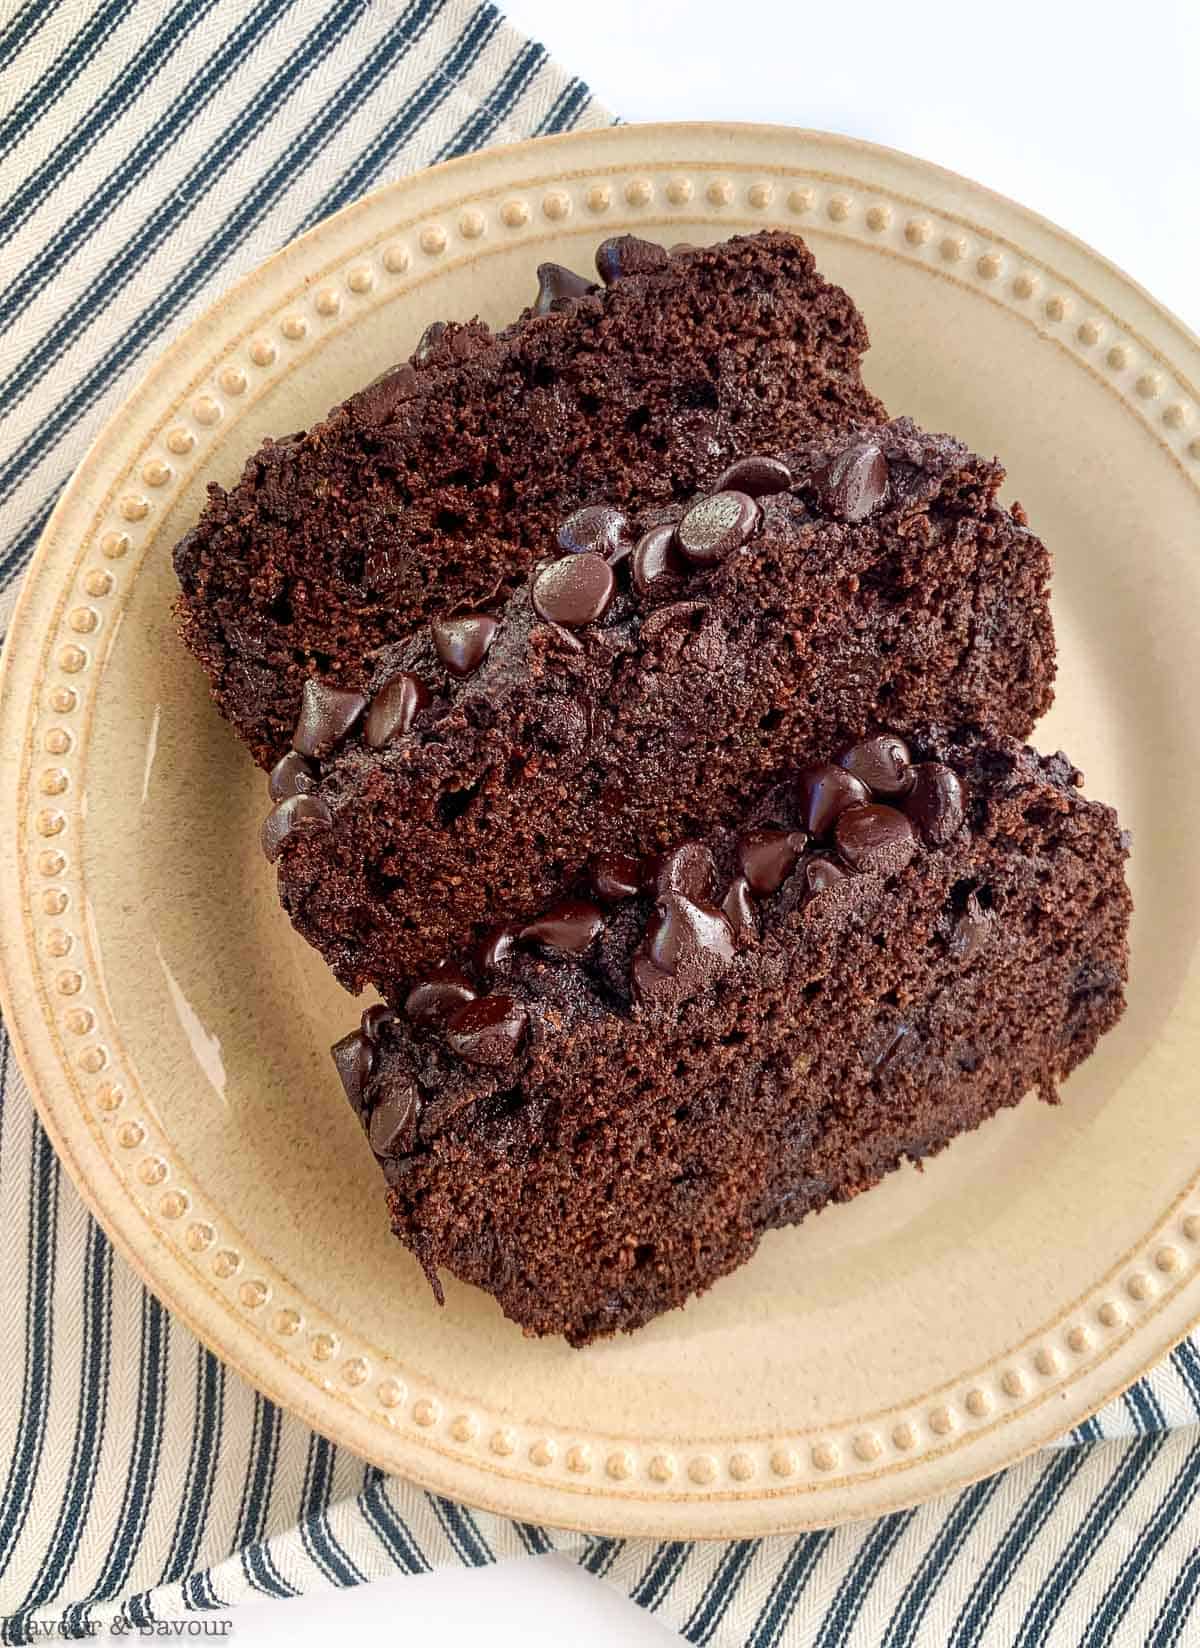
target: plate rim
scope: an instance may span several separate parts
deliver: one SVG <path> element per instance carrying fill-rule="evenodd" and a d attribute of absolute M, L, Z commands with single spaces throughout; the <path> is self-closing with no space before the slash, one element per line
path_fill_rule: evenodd
<path fill-rule="evenodd" d="M 474 174 L 534 154 L 608 147 L 618 153 L 632 143 L 693 138 L 713 151 L 712 167 L 719 169 L 721 140 L 829 146 L 854 157 L 917 171 L 1020 217 L 1053 242 L 1070 247 L 1089 269 L 1100 268 L 1113 283 L 1137 296 L 1152 321 L 1162 322 L 1193 359 L 1186 374 L 1136 327 L 1125 325 L 1194 395 L 1193 376 L 1200 377 L 1200 342 L 1187 326 L 1108 259 L 1043 216 L 952 171 L 894 149 L 835 134 L 759 123 L 684 122 L 615 127 L 528 140 L 453 160 L 383 186 L 331 215 L 225 289 L 153 362 L 96 435 L 51 514 L 23 578 L 0 665 L 0 727 L 27 709 L 19 688 L 30 670 L 17 651 L 37 605 L 39 580 L 50 574 L 55 536 L 78 501 L 84 478 L 114 443 L 115 429 L 181 360 L 193 356 L 196 339 L 212 326 L 219 312 L 238 303 L 358 215 L 369 216 L 383 201 L 418 192 L 429 181 Z M 496 1512 L 589 1531 L 669 1537 L 731 1538 L 753 1533 L 790 1532 L 873 1516 L 916 1503 L 1004 1468 L 1095 1410 L 1149 1368 L 1200 1321 L 1200 1294 L 1195 1289 L 1186 1312 L 1173 1311 L 1169 1337 L 1155 1336 L 1149 1326 L 1170 1299 L 1141 1314 L 1127 1336 L 1153 1340 L 1132 1372 L 1125 1365 L 1116 1384 L 1100 1378 L 1083 1406 L 1073 1403 L 1069 1417 L 1047 1431 L 1041 1426 L 998 1459 L 992 1454 L 974 1469 L 932 1472 L 926 1485 L 893 1501 L 831 1511 L 827 1503 L 815 1517 L 795 1514 L 808 1500 L 821 1504 L 823 1482 L 780 1483 L 745 1495 L 726 1485 L 682 1500 L 663 1495 L 642 1502 L 623 1496 L 565 1497 L 568 1484 L 526 1483 L 504 1468 L 482 1473 L 483 1460 L 472 1459 L 471 1487 L 464 1491 L 459 1455 L 431 1449 L 432 1439 L 395 1434 L 383 1464 L 418 1483 Z M 32 977 L 21 975 L 22 939 L 30 945 L 25 902 L 14 892 L 20 878 L 13 875 L 0 884 L 0 1007 L 40 1117 L 74 1184 L 119 1251 L 145 1283 L 206 1345 L 259 1389 L 312 1426 L 367 1457 L 381 1457 L 351 1408 L 344 1426 L 330 1431 L 327 1404 L 316 1401 L 309 1371 L 276 1382 L 266 1374 L 293 1366 L 272 1341 L 265 1360 L 251 1367 L 234 1351 L 246 1336 L 265 1340 L 247 1319 L 221 1307 L 220 1319 L 230 1327 L 223 1337 L 207 1313 L 191 1309 L 198 1279 L 157 1236 L 142 1251 L 126 1226 L 130 1208 L 144 1212 L 114 1171 L 96 1182 L 77 1153 L 65 1121 L 61 1126 L 54 1081 L 44 1086 L 22 1015 L 45 1034 Z M 19 805 L 0 811 L 0 843 L 16 855 L 23 837 L 24 785 L 12 784 Z M 4 748 L 0 774 L 7 785 L 23 771 L 28 751 L 23 740 Z M 757 1517 L 735 1516 L 726 1524 L 709 1513 L 697 1518 L 691 1513 L 734 1504 L 760 1508 Z M 937 1462 L 939 1450 L 933 1446 L 911 1462 L 915 1468 Z M 26 685 L 35 690 L 41 679 L 35 670 Z M 1008 1426 L 1011 1436 L 1023 1437 L 1022 1426 Z M 587 1506 L 587 1515 L 573 1516 L 574 1505 Z M 806 170 L 799 159 L 785 170 Z M 1087 1381 L 1083 1374 L 1072 1383 L 1082 1389 Z M 496 1493 L 475 1491 L 487 1482 Z M 1045 1391 L 1041 1406 L 1058 1391 Z M 1098 1365 L 1109 1367 L 1115 1351 Z M 813 225 L 797 222 L 801 234 Z M 673 162 L 653 162 L 656 170 Z M 571 175 L 561 166 L 555 176 Z"/>

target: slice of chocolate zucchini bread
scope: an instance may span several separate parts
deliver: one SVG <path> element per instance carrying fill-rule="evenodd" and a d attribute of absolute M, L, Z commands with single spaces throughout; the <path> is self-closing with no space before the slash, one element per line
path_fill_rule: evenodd
<path fill-rule="evenodd" d="M 1050 703 L 1055 652 L 1047 601 L 1049 555 L 1019 514 L 996 503 L 1001 465 L 972 455 L 958 442 L 901 420 L 849 434 L 823 435 L 781 460 L 752 455 L 722 476 L 713 495 L 632 518 L 614 508 L 590 506 L 561 523 L 551 553 L 509 597 L 473 613 L 446 608 L 430 625 L 375 653 L 361 691 L 307 684 L 291 752 L 273 772 L 263 847 L 277 864 L 281 898 L 299 931 L 322 952 L 346 987 L 388 989 L 500 921 L 533 917 L 597 853 L 649 853 L 714 825 L 732 825 L 785 765 L 807 762 L 885 722 L 903 734 L 926 723 L 983 724 L 1024 737 Z"/>
<path fill-rule="evenodd" d="M 848 294 L 820 278 L 806 244 L 793 234 L 766 232 L 676 254 L 629 236 L 605 242 L 595 256 L 602 282 L 594 284 L 553 265 L 542 265 L 538 301 L 498 335 L 477 322 L 430 328 L 414 357 L 335 409 L 306 434 L 264 443 L 231 492 L 213 485 L 206 510 L 175 551 L 182 637 L 205 669 L 217 704 L 264 767 L 286 752 L 307 678 L 358 691 L 368 681 L 375 651 L 436 613 L 489 599 L 543 552 L 563 514 L 597 500 L 665 505 L 708 484 L 736 457 L 769 442 L 793 445 L 816 430 L 874 421 L 887 414 L 862 384 L 858 367 L 869 337 Z"/>
<path fill-rule="evenodd" d="M 439 1267 L 490 1292 L 529 1334 L 564 1334 L 574 1345 L 647 1322 L 750 1258 L 764 1232 L 866 1189 L 906 1158 L 917 1162 L 1034 1089 L 1046 1099 L 1121 1015 L 1130 902 L 1122 869 L 1129 845 L 1110 809 L 1079 795 L 1080 775 L 1062 754 L 1045 759 L 1010 739 L 930 731 L 905 744 L 883 734 L 778 785 L 741 823 L 649 861 L 608 858 L 537 919 L 495 935 L 479 954 L 449 957 L 390 1006 L 375 1006 L 332 1052 L 347 1092 L 385 1174 L 391 1223 L 439 1290 Z"/>

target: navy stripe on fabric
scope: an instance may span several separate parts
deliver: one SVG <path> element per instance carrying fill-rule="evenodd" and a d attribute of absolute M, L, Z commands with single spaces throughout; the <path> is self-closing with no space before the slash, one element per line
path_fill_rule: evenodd
<path fill-rule="evenodd" d="M 1140 1380 L 1126 1391 L 1123 1398 L 1124 1403 L 1133 1418 L 1134 1424 L 1139 1433 L 1147 1435 L 1167 1428 L 1165 1416 L 1155 1394 L 1146 1381 Z"/>
<path fill-rule="evenodd" d="M 916 1513 L 909 1511 L 882 1518 L 865 1540 L 845 1575 L 821 1626 L 813 1648 L 841 1648 L 850 1636 L 880 1572 Z"/>
<path fill-rule="evenodd" d="M 641 1580 L 630 1594 L 635 1603 L 652 1610 L 660 1604 L 690 1553 L 690 1545 L 686 1542 L 673 1541 L 661 1544 L 650 1560 Z"/>
<path fill-rule="evenodd" d="M 178 47 L 202 19 L 217 4 L 217 0 L 191 0 L 170 10 L 159 28 L 146 39 L 70 133 L 63 133 L 41 164 L 28 173 L 14 194 L 0 208 L 0 245 L 9 240 L 28 216 L 42 205 L 64 177 L 68 176 L 160 73 Z"/>
<path fill-rule="evenodd" d="M 195 1563 L 211 1501 L 219 1458 L 225 1387 L 225 1368 L 215 1357 L 197 1344 L 192 1441 L 184 1489 L 171 1547 L 159 1580 L 160 1585 L 181 1580 Z"/>
<path fill-rule="evenodd" d="M 16 575 L 24 569 L 66 484 L 65 477 L 53 485 L 51 493 L 28 520 L 0 557 L 0 591 L 8 587 Z"/>
<path fill-rule="evenodd" d="M 375 1466 L 367 1466 L 359 1501 L 365 1519 L 380 1540 L 391 1559 L 408 1573 L 428 1572 L 431 1567 L 407 1524 L 394 1510 L 387 1494 L 385 1474 Z"/>
<path fill-rule="evenodd" d="M 535 135 L 546 135 L 565 131 L 574 124 L 591 97 L 590 89 L 581 80 L 573 79 L 563 91 L 539 124 Z"/>
<path fill-rule="evenodd" d="M 68 43 L 59 55 L 24 93 L 6 115 L 0 116 L 0 160 L 4 159 L 29 131 L 56 105 L 113 32 L 134 8 L 135 0 L 105 0 L 87 19 L 83 27 Z"/>
<path fill-rule="evenodd" d="M 1200 1417 L 1200 1356 L 1191 1340 L 1184 1340 L 1176 1347 L 1171 1356 L 1172 1364 L 1187 1389 L 1198 1417 Z"/>
<path fill-rule="evenodd" d="M 699 1645 L 708 1643 L 736 1594 L 742 1578 L 761 1542 L 757 1539 L 735 1541 L 728 1546 L 704 1593 L 682 1628 L 682 1634 L 689 1642 Z"/>
<path fill-rule="evenodd" d="M 339 0 L 291 55 L 269 77 L 174 190 L 160 201 L 137 232 L 124 241 L 100 272 L 0 385 L 0 418 L 7 417 L 53 365 L 106 312 L 152 253 L 201 203 L 253 141 L 320 66 L 361 15 L 368 0 Z M 201 288 L 311 155 L 314 135 L 323 122 L 320 116 L 290 149 L 258 177 L 207 240 L 62 400 L 39 438 L 26 439 L 0 471 L 0 502 L 5 500 L 29 467 L 40 459 L 77 420 L 195 291 Z"/>
<path fill-rule="evenodd" d="M 1200 1591 L 1200 1542 L 1193 1547 L 1164 1600 L 1153 1625 L 1145 1648 L 1174 1648 L 1179 1643 Z"/>
<path fill-rule="evenodd" d="M 331 1583 L 341 1588 L 348 1588 L 365 1582 L 365 1577 L 333 1534 L 327 1517 L 338 1451 L 327 1439 L 314 1433 L 310 1441 L 309 1460 L 298 1527 L 302 1543 L 315 1564 Z"/>
<path fill-rule="evenodd" d="M 774 1648 L 779 1641 L 805 1589 L 815 1567 L 833 1537 L 831 1531 L 801 1535 L 795 1542 L 792 1551 L 770 1592 L 747 1639 L 746 1648 Z"/>
<path fill-rule="evenodd" d="M 281 1411 L 263 1397 L 256 1396 L 254 1433 L 238 1522 L 232 1541 L 231 1554 L 240 1551 L 242 1568 L 249 1584 L 266 1594 L 280 1598 L 299 1594 L 279 1574 L 263 1539 L 273 1490 L 282 1425 Z"/>
<path fill-rule="evenodd" d="M 26 0 L 25 4 L 0 29 L 0 71 L 4 70 L 41 28 L 59 9 L 63 0 Z"/>
<path fill-rule="evenodd" d="M 477 110 L 459 128 L 438 153 L 439 160 L 474 151 L 488 142 L 538 70 L 546 62 L 546 53 L 542 45 L 530 42 L 521 49 L 500 80 Z"/>
<path fill-rule="evenodd" d="M 427 1492 L 424 1497 L 432 1507 L 455 1551 L 466 1565 L 478 1567 L 489 1565 L 495 1558 L 465 1508 L 442 1496 Z"/>
<path fill-rule="evenodd" d="M 0 1573 L 5 1569 L 24 1526 L 32 1500 L 27 1488 L 37 1472 L 45 1441 L 53 1365 L 53 1277 L 60 1179 L 59 1163 L 39 1122 L 34 1121 L 28 1181 L 28 1227 L 29 1265 L 26 1282 L 21 1411 L 0 1508 Z"/>
<path fill-rule="evenodd" d="M 0 325 L 6 325 L 26 310 L 29 304 L 75 255 L 79 254 L 100 226 L 129 195 L 151 169 L 169 156 L 176 142 L 193 128 L 195 121 L 282 15 L 291 9 L 296 0 L 260 0 L 216 50 L 197 75 L 138 138 L 102 182 L 98 180 L 86 199 L 62 222 L 24 269 L 16 272 L 0 297 Z M 137 229 L 135 238 L 142 239 L 149 218 Z"/>
<path fill-rule="evenodd" d="M 363 194 L 379 176 L 390 160 L 412 140 L 413 135 L 455 88 L 461 75 L 474 63 L 500 24 L 494 6 L 484 3 L 475 10 L 448 53 L 418 91 L 408 97 L 338 179 L 301 218 L 293 233 L 299 234 Z M 419 38 L 442 10 L 444 0 L 438 0 L 437 6 L 422 15 L 414 39 Z"/>
<path fill-rule="evenodd" d="M 72 1453 L 56 1525 L 38 1572 L 21 1605 L 21 1610 L 32 1610 L 58 1596 L 85 1530 L 95 1485 L 107 1419 L 111 1351 L 112 1249 L 96 1222 L 89 1219 L 84 1265 L 82 1295 L 84 1307 L 79 1396 Z"/>
<path fill-rule="evenodd" d="M 910 1579 L 888 1624 L 883 1641 L 883 1648 L 906 1648 L 918 1640 L 917 1634 L 942 1579 L 1000 1485 L 1000 1477 L 972 1485 L 960 1495 L 953 1509 L 934 1537 L 916 1570 Z"/>
<path fill-rule="evenodd" d="M 142 1539 L 153 1496 L 151 1488 L 158 1471 L 164 1428 L 166 1385 L 171 1327 L 169 1316 L 154 1296 L 143 1290 L 139 1385 L 131 1454 L 122 1505 L 99 1578 L 86 1597 L 68 1611 L 68 1616 L 77 1628 L 88 1624 L 88 1611 L 93 1603 L 117 1596 L 127 1582 Z"/>
<path fill-rule="evenodd" d="M 961 1607 L 947 1648 L 977 1648 L 999 1602 L 1010 1582 L 1020 1574 L 1022 1563 L 1028 1551 L 1088 1459 L 1087 1451 L 1076 1449 L 1062 1452 L 1049 1461 L 1037 1485 L 1016 1512 L 998 1544 L 994 1547 Z"/>
<path fill-rule="evenodd" d="M 1191 1449 L 1186 1460 L 1150 1518 L 1142 1527 L 1134 1544 L 1121 1563 L 1103 1599 L 1092 1615 L 1080 1648 L 1108 1648 L 1166 1541 L 1177 1527 L 1186 1526 L 1188 1514 L 1200 1488 L 1200 1445 L 1199 1441 Z"/>
<path fill-rule="evenodd" d="M 1079 1580 L 1131 1495 L 1135 1491 L 1164 1444 L 1165 1437 L 1161 1434 L 1133 1442 L 1128 1452 L 1114 1470 L 1104 1488 L 1096 1497 L 1082 1523 L 1060 1554 L 1023 1618 L 1014 1648 L 1037 1648 L 1045 1640 Z"/>
<path fill-rule="evenodd" d="M 597 1536 L 590 1536 L 591 1541 L 587 1554 L 581 1564 L 590 1574 L 601 1577 L 609 1571 L 623 1547 L 623 1540 Z"/>

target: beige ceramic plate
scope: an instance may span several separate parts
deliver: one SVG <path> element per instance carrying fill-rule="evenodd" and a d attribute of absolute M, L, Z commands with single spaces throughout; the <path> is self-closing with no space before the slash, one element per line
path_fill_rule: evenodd
<path fill-rule="evenodd" d="M 1099 257 L 1026 211 L 931 166 L 862 144 L 779 128 L 637 127 L 538 142 L 448 165 L 387 189 L 319 227 L 242 284 L 173 347 L 96 444 L 50 522 L 12 631 L 3 695 L 2 950 L 6 1011 L 45 1123 L 88 1200 L 155 1290 L 245 1376 L 331 1437 L 428 1487 L 522 1517 L 622 1534 L 763 1534 L 884 1512 L 991 1471 L 1074 1423 L 1154 1361 L 1200 1314 L 1200 1140 L 1195 1123 L 1200 783 L 1200 348 L 1178 323 Z M 300 428 L 409 349 L 433 317 L 510 318 L 530 297 L 542 257 L 586 268 L 598 239 L 628 228 L 667 240 L 709 240 L 770 224 L 799 229 L 863 307 L 874 339 L 866 376 L 889 405 L 1006 457 L 1015 494 L 1055 550 L 1061 694 L 1040 742 L 1066 746 L 1136 834 L 1134 972 L 1128 1017 L 1052 1110 L 1032 1101 L 859 1201 L 767 1239 L 754 1263 L 635 1336 L 580 1352 L 525 1340 L 485 1296 L 453 1284 L 439 1313 L 416 1266 L 387 1234 L 379 1182 L 326 1055 L 356 1011 L 285 922 L 257 846 L 264 783 L 218 718 L 172 633 L 170 547 L 198 513 L 207 479 L 231 481 L 262 436 Z"/>

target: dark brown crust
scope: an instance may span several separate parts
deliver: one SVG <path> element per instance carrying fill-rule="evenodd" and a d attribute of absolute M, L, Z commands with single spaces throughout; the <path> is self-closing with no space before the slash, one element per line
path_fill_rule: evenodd
<path fill-rule="evenodd" d="M 736 819 L 782 767 L 818 759 L 883 720 L 901 734 L 937 719 L 1025 737 L 1051 701 L 1055 651 L 1048 607 L 1049 556 L 1042 543 L 994 499 L 1004 471 L 953 441 L 900 420 L 863 433 L 888 455 L 891 480 L 887 504 L 855 527 L 830 518 L 806 481 L 845 436 L 823 436 L 787 456 L 799 484 L 794 492 L 762 499 L 763 525 L 749 545 L 714 570 L 694 573 L 654 602 L 625 595 L 601 621 L 569 636 L 537 620 L 526 585 L 499 609 L 500 629 L 484 664 L 462 683 L 446 677 L 426 632 L 380 654 L 369 688 L 399 669 L 415 672 L 437 695 L 411 732 L 377 753 L 354 732 L 324 769 L 319 792 L 334 816 L 331 830 L 295 831 L 278 858 L 281 897 L 299 931 L 323 953 L 347 988 L 392 986 L 437 962 L 493 922 L 535 914 L 598 852 L 644 853 Z"/>
<path fill-rule="evenodd" d="M 517 1060 L 502 1072 L 471 1070 L 447 1052 L 443 1035 L 395 1022 L 383 1028 L 373 1086 L 417 1081 L 427 1097 L 414 1157 L 389 1167 L 392 1226 L 430 1271 L 440 1266 L 489 1291 L 530 1334 L 563 1334 L 574 1344 L 647 1322 L 748 1259 L 765 1231 L 868 1188 L 904 1159 L 918 1161 L 1035 1088 L 1046 1098 L 1122 1013 L 1130 903 L 1122 869 L 1128 846 L 1110 809 L 1078 795 L 1078 775 L 1063 756 L 1044 759 L 1012 742 L 933 733 L 915 741 L 917 756 L 949 762 L 963 777 L 969 797 L 967 823 L 945 847 L 925 849 L 893 880 L 863 875 L 835 921 L 795 907 L 787 887 L 762 903 L 762 939 L 745 938 L 716 983 L 653 1008 L 630 1006 L 625 978 L 647 914 L 642 900 L 614 916 L 598 959 L 586 962 L 516 954 L 499 987 L 527 1008 L 531 1031 Z M 971 892 L 991 914 L 987 940 L 965 966 L 952 938 Z M 719 834 L 711 845 L 728 874 L 732 842 Z M 763 806 L 788 824 L 783 791 Z"/>
<path fill-rule="evenodd" d="M 709 482 L 733 457 L 767 443 L 792 445 L 820 427 L 843 427 L 887 415 L 861 384 L 858 362 L 869 341 L 861 317 L 844 291 L 823 281 L 800 238 L 772 231 L 691 253 L 543 316 L 525 315 L 496 337 L 478 322 L 444 329 L 420 369 L 388 373 L 303 435 L 263 444 L 231 492 L 214 485 L 201 520 L 175 550 L 181 635 L 209 677 L 214 699 L 263 766 L 287 749 L 304 680 L 313 673 L 339 685 L 361 686 L 372 652 L 457 601 L 476 602 L 525 569 L 571 507 L 596 500 L 670 503 Z"/>

